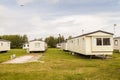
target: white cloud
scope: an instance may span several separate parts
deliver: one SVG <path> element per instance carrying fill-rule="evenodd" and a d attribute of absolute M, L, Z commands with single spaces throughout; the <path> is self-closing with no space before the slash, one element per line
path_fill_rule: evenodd
<path fill-rule="evenodd" d="M 33 2 L 34 0 L 16 0 L 19 5 L 24 5 Z M 35 0 L 36 1 L 36 0 Z"/>
<path fill-rule="evenodd" d="M 53 4 L 55 4 L 59 2 L 59 0 L 46 0 L 49 2 Z"/>
<path fill-rule="evenodd" d="M 5 9 L 6 8 L 2 5 L 0 5 L 0 11 L 4 11 Z"/>
<path fill-rule="evenodd" d="M 119 25 L 120 25 L 119 23 L 120 19 L 120 14 L 116 13 L 105 13 L 103 14 L 84 15 L 75 15 L 65 16 L 57 18 L 56 19 L 51 21 L 50 23 L 52 24 L 48 26 L 52 26 L 52 30 L 56 32 L 53 33 L 57 34 L 60 33 L 67 36 L 72 35 L 74 36 L 82 34 L 82 29 L 84 29 L 85 33 L 97 30 L 101 30 L 99 29 L 111 32 L 113 32 L 113 24 L 115 24 L 115 23 Z M 120 34 L 120 27 L 116 27 L 116 34 Z"/>
<path fill-rule="evenodd" d="M 116 3 L 120 4 L 120 1 L 118 0 L 118 2 Z"/>
<path fill-rule="evenodd" d="M 98 16 L 94 15 L 69 15 L 71 16 L 66 16 L 60 17 L 60 18 L 55 20 L 54 23 L 55 24 L 58 26 L 59 26 L 63 27 L 64 30 L 64 27 L 74 28 L 75 28 L 76 31 L 78 27 L 79 31 L 81 29 L 85 29 L 86 27 L 89 32 L 89 30 L 98 29 L 102 27 L 101 25 L 104 25 L 106 22 L 104 19 Z"/>
<path fill-rule="evenodd" d="M 3 14 L 7 13 L 8 9 L 6 6 L 2 5 L 0 5 L 0 15 L 5 15 Z"/>
<path fill-rule="evenodd" d="M 42 20 L 41 16 L 37 15 L 33 15 L 35 16 L 32 16 L 30 20 L 29 20 L 31 24 L 31 25 L 39 27 L 42 27 L 46 25 L 44 20 Z"/>
<path fill-rule="evenodd" d="M 61 0 L 59 1 L 64 1 L 66 3 L 77 3 L 75 2 L 84 4 L 89 3 L 94 3 L 98 2 L 101 3 L 115 1 L 113 0 L 101 0 L 103 1 L 99 0 Z"/>
<path fill-rule="evenodd" d="M 85 33 L 88 32 L 97 30 L 101 29 L 113 32 L 113 24 L 115 24 L 115 22 L 118 26 L 116 28 L 116 33 L 119 34 L 120 34 L 119 22 L 120 20 L 120 12 L 108 13 L 104 13 L 88 15 L 83 14 L 85 15 L 79 14 L 81 15 L 76 15 L 58 16 L 48 20 L 44 19 L 43 20 L 43 15 L 35 14 L 29 13 L 31 14 L 26 14 L 26 12 L 17 11 L 10 9 L 9 11 L 8 7 L 1 5 L 0 6 L 0 34 L 27 34 L 31 39 L 35 38 L 39 38 L 41 37 L 46 38 L 44 37 L 52 35 L 54 36 L 58 36 L 59 32 L 61 35 L 65 35 L 66 37 L 70 35 L 74 36 L 78 36 L 78 35 L 82 34 L 82 29 L 84 29 Z M 45 14 L 44 16 L 46 16 Z M 51 17 L 50 15 L 49 17 Z"/>
<path fill-rule="evenodd" d="M 52 4 L 55 4 L 59 2 L 59 0 L 16 0 L 19 5 L 23 5 L 28 4 L 34 2 L 40 2 L 45 1 Z"/>

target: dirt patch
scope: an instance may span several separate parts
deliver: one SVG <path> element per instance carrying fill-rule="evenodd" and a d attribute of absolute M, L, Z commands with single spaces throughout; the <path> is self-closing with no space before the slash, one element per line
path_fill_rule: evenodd
<path fill-rule="evenodd" d="M 31 54 L 23 56 L 7 61 L 2 63 L 4 64 L 8 64 L 21 63 L 34 62 L 40 61 L 39 60 L 42 55 L 43 54 Z"/>

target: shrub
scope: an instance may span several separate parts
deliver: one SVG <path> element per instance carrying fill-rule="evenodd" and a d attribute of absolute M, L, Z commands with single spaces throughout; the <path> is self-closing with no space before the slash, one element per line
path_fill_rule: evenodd
<path fill-rule="evenodd" d="M 120 53 L 119 50 L 114 50 L 113 53 Z"/>

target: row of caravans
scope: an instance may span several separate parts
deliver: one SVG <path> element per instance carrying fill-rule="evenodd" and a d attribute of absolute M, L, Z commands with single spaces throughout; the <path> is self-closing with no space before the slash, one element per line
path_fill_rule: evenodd
<path fill-rule="evenodd" d="M 40 51 L 44 52 L 47 48 L 47 44 L 43 41 L 37 40 L 31 40 L 31 42 L 30 40 L 28 44 L 24 44 L 23 47 L 23 49 L 27 49 L 28 52 L 36 52 Z M 7 40 L 0 39 L 0 52 L 6 52 L 10 50 L 10 44 L 11 42 Z"/>
<path fill-rule="evenodd" d="M 47 45 L 44 41 L 38 40 L 32 40 L 30 41 L 28 42 L 30 43 L 26 43 L 23 45 L 23 49 L 25 49 L 29 52 L 37 52 L 42 51 L 43 52 L 47 49 Z"/>
<path fill-rule="evenodd" d="M 69 39 L 65 42 L 61 43 L 61 49 L 64 50 L 65 50 L 78 53 L 86 55 L 111 55 L 114 48 L 114 50 L 119 50 L 120 52 L 120 37 L 115 37 L 113 40 L 113 34 L 111 33 L 99 30 L 97 31 L 85 34 L 75 37 L 71 39 Z M 23 49 L 27 49 L 29 52 L 36 51 L 45 51 L 47 48 L 47 44 L 45 42 L 38 40 L 31 40 L 33 41 L 29 41 L 29 43 L 23 45 Z M 0 40 L 0 52 L 2 52 L 9 51 L 10 49 L 10 41 L 5 40 L 1 39 Z"/>
<path fill-rule="evenodd" d="M 91 55 L 89 56 L 96 55 L 111 55 L 113 51 L 113 34 L 111 33 L 99 30 L 97 31 L 85 34 L 75 37 L 71 39 L 69 39 L 65 42 L 61 43 L 61 48 L 62 50 L 66 50 L 74 53 L 79 53 L 85 55 Z"/>

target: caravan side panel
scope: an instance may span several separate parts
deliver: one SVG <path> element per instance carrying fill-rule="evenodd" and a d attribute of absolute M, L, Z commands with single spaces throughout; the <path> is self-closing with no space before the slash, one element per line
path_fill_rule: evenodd
<path fill-rule="evenodd" d="M 0 41 L 0 51 L 9 51 L 10 49 L 10 42 L 8 42 Z"/>
<path fill-rule="evenodd" d="M 68 40 L 68 49 L 69 51 L 78 53 L 85 54 L 85 37 L 83 36 L 84 37 L 80 37 Z"/>
<path fill-rule="evenodd" d="M 67 42 L 63 42 L 62 44 L 61 42 L 61 49 L 64 50 L 68 50 L 67 47 Z"/>
<path fill-rule="evenodd" d="M 33 42 L 29 42 L 29 51 L 45 51 L 46 50 L 45 46 L 45 42 L 39 41 L 31 41 Z"/>

